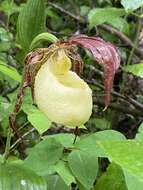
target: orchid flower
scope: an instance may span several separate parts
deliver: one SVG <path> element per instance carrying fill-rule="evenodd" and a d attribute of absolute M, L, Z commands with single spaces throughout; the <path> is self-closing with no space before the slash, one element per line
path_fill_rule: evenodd
<path fill-rule="evenodd" d="M 109 105 L 110 99 L 110 94 L 112 87 L 115 74 L 120 64 L 120 59 L 116 47 L 110 43 L 103 40 L 101 38 L 84 36 L 85 35 L 81 35 L 72 38 L 67 41 L 59 41 L 52 45 L 47 48 L 38 49 L 31 53 L 27 57 L 27 65 L 30 65 L 32 69 L 29 69 L 29 75 L 32 81 L 32 89 L 34 100 L 37 105 L 42 112 L 52 121 L 61 124 L 65 125 L 79 126 L 83 124 L 88 121 L 91 115 L 92 111 L 92 92 L 90 88 L 86 82 L 78 76 L 76 72 L 71 70 L 73 64 L 77 65 L 80 69 L 81 65 L 81 59 L 78 53 L 74 49 L 75 45 L 79 45 L 91 51 L 95 60 L 104 66 L 104 71 L 105 99 L 104 97 L 106 109 Z"/>

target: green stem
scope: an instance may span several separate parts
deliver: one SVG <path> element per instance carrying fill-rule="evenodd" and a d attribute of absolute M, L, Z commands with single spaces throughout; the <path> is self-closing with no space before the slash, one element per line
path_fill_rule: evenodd
<path fill-rule="evenodd" d="M 10 150 L 10 144 L 11 140 L 12 132 L 11 128 L 8 128 L 7 138 L 6 143 L 5 151 L 4 156 L 4 160 L 6 161 L 8 157 Z"/>
<path fill-rule="evenodd" d="M 138 38 L 142 25 L 142 21 L 140 17 L 138 21 L 137 31 L 134 43 L 134 45 L 130 53 L 127 63 L 127 65 L 130 65 L 134 54 L 134 52 L 137 46 L 138 42 Z M 142 9 L 141 10 L 142 12 Z"/>

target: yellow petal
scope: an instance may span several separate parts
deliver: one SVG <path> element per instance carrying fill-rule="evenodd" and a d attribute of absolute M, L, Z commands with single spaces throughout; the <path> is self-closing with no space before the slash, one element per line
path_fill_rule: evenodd
<path fill-rule="evenodd" d="M 71 66 L 71 60 L 67 56 L 63 50 L 58 50 L 57 58 L 54 55 L 49 58 L 47 62 L 42 65 L 37 74 L 35 78 L 34 91 L 35 96 L 35 100 L 38 106 L 47 116 L 51 121 L 65 125 L 69 125 L 78 126 L 84 124 L 89 118 L 91 114 L 92 110 L 92 92 L 87 83 L 82 80 L 77 74 L 69 70 Z"/>

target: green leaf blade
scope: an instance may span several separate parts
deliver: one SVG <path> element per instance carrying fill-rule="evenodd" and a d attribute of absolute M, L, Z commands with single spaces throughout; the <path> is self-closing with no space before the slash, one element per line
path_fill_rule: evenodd
<path fill-rule="evenodd" d="M 67 186 L 61 178 L 60 176 L 56 175 L 50 175 L 52 176 L 48 176 L 47 181 L 48 186 L 47 184 L 47 190 L 70 190 L 71 188 Z"/>
<path fill-rule="evenodd" d="M 75 144 L 76 148 L 77 148 L 88 153 L 91 152 L 97 156 L 100 157 L 105 157 L 106 155 L 104 151 L 104 150 L 101 149 L 97 143 L 99 141 L 106 141 L 108 140 L 109 142 L 115 140 L 120 141 L 124 141 L 125 139 L 125 137 L 120 133 L 116 131 L 112 130 L 104 130 L 106 131 L 102 131 L 94 133 L 90 135 L 85 136 L 82 138 L 76 143 Z"/>
<path fill-rule="evenodd" d="M 143 1 L 141 0 L 121 0 L 121 3 L 127 12 L 129 11 L 133 11 L 142 6 L 143 6 Z"/>
<path fill-rule="evenodd" d="M 88 154 L 85 152 L 76 150 L 71 153 L 68 158 L 69 166 L 72 172 L 77 179 L 85 188 L 89 189 L 93 188 L 93 184 L 97 176 L 98 168 L 98 161 L 97 157 L 93 154 Z"/>
<path fill-rule="evenodd" d="M 35 37 L 39 34 L 45 31 L 45 4 L 44 0 L 28 0 L 28 1 L 20 13 L 20 14 L 18 18 L 17 28 L 18 36 L 18 41 L 24 50 L 27 51 L 29 50 L 29 47 L 31 43 L 34 38 Z"/>
<path fill-rule="evenodd" d="M 108 166 L 107 171 L 103 173 L 103 174 L 98 180 L 96 184 L 94 189 L 97 190 L 127 190 L 126 184 L 125 182 L 125 178 L 122 170 L 121 167 L 116 164 L 112 163 Z"/>
<path fill-rule="evenodd" d="M 65 164 L 63 161 L 59 161 L 55 166 L 55 171 L 60 175 L 63 180 L 67 185 L 68 186 L 72 185 L 70 184 L 72 183 L 76 183 L 75 179 L 70 170 L 66 162 Z"/>
<path fill-rule="evenodd" d="M 132 74 L 141 78 L 143 78 L 143 63 L 139 63 L 141 64 L 128 65 L 123 67 L 123 70 L 126 72 L 132 73 Z"/>
<path fill-rule="evenodd" d="M 125 15 L 125 13 L 124 9 L 112 8 L 95 8 L 97 9 L 93 9 L 89 12 L 88 17 L 89 23 L 89 27 L 90 29 L 95 26 L 101 24 L 106 23 L 104 22 L 109 22 L 112 20 L 110 19 L 115 19 L 115 18 L 117 19 L 124 15 Z"/>
<path fill-rule="evenodd" d="M 8 66 L 4 63 L 1 61 L 0 62 L 0 72 L 1 72 L 6 75 L 10 77 L 11 78 L 16 81 L 21 82 L 22 78 L 20 74 L 18 73 L 16 69 L 10 66 Z"/>
<path fill-rule="evenodd" d="M 32 171 L 18 164 L 0 164 L 0 189 L 3 190 L 47 190 L 47 185 L 45 180 Z"/>
<path fill-rule="evenodd" d="M 35 127 L 40 134 L 41 134 L 43 133 L 51 127 L 51 122 L 42 112 L 37 109 L 34 109 L 32 113 L 28 113 L 28 119 L 30 123 L 34 126 L 34 129 Z"/>
<path fill-rule="evenodd" d="M 54 170 L 55 171 L 54 167 L 56 163 L 60 160 L 63 154 L 63 147 L 59 142 L 54 139 L 50 138 L 46 138 L 46 139 L 42 141 L 33 148 L 31 149 L 29 154 L 27 158 L 24 161 L 24 165 L 25 165 L 33 170 L 37 173 L 42 176 L 51 174 Z"/>
<path fill-rule="evenodd" d="M 129 140 L 128 141 L 124 141 L 116 142 L 118 141 L 106 142 L 100 141 L 98 142 L 101 147 L 103 148 L 107 155 L 107 156 L 111 162 L 114 162 L 120 166 L 123 170 L 125 175 L 126 181 L 127 186 L 129 190 L 133 190 L 136 187 L 137 190 L 142 190 L 143 182 L 143 155 L 142 157 L 143 151 L 143 141 Z M 133 185 L 133 180 L 135 184 Z"/>
<path fill-rule="evenodd" d="M 142 142 L 143 138 L 143 122 L 142 122 L 139 127 L 138 129 L 138 133 L 136 135 L 135 139 L 137 140 L 141 140 Z"/>

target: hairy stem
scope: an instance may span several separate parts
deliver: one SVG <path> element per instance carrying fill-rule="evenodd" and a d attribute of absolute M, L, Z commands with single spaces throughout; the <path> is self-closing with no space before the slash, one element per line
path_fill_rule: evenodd
<path fill-rule="evenodd" d="M 24 95 L 25 89 L 29 86 L 28 75 L 27 77 L 28 72 L 27 71 L 27 67 L 24 68 L 23 80 L 16 99 L 13 111 L 10 115 L 9 118 L 9 126 L 6 145 L 5 151 L 5 155 L 4 153 L 6 160 L 9 154 L 10 148 L 10 144 L 12 133 L 13 131 L 14 133 L 18 139 L 21 139 L 20 150 L 20 151 L 24 156 L 25 144 L 21 135 L 18 130 L 17 130 L 15 125 L 16 123 L 16 116 L 20 110 L 22 103 Z"/>

